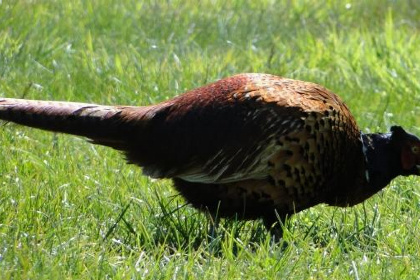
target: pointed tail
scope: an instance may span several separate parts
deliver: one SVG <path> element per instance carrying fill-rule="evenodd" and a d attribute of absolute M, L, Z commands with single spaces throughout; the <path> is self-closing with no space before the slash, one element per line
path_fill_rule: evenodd
<path fill-rule="evenodd" d="M 67 102 L 47 101 L 42 101 L 18 99 L 0 98 L 0 119 L 31 127 L 52 131 L 82 136 L 89 138 L 95 143 L 112 147 L 117 149 L 121 149 L 120 145 L 123 145 L 128 135 L 141 128 L 147 118 L 147 113 L 150 108 L 146 107 L 116 106 L 105 106 L 93 104 Z"/>

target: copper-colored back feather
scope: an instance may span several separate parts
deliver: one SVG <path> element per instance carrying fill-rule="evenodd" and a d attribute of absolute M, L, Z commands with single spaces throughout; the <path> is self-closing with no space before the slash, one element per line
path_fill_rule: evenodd
<path fill-rule="evenodd" d="M 159 104 L 145 107 L 109 106 L 75 103 L 4 99 L 0 100 L 0 118 L 33 127 L 83 136 L 91 139 L 93 143 L 105 145 L 124 151 L 129 161 L 144 167 L 145 172 L 154 177 L 177 177 L 190 182 L 209 183 L 224 183 L 263 178 L 276 177 L 266 165 L 287 164 L 287 157 L 283 156 L 285 149 L 297 149 L 289 139 L 299 137 L 302 145 L 310 145 L 310 149 L 306 153 L 308 157 L 322 155 L 321 151 L 314 146 L 320 135 L 328 141 L 328 137 L 348 137 L 355 144 L 358 140 L 358 129 L 353 118 L 347 108 L 337 96 L 319 85 L 263 74 L 240 74 L 188 92 L 175 98 Z M 337 151 L 337 157 L 344 156 L 343 152 Z M 307 165 L 315 164 L 308 159 Z M 285 143 L 290 146 L 281 147 Z M 282 159 L 276 162 L 276 158 Z"/>

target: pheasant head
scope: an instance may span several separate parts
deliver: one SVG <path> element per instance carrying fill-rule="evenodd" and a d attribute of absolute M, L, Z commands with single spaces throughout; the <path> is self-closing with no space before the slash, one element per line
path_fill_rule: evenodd
<path fill-rule="evenodd" d="M 420 139 L 416 136 L 412 134 L 406 132 L 402 127 L 398 126 L 392 126 L 391 129 L 391 140 L 396 150 L 399 152 L 401 169 L 401 175 L 420 175 Z"/>

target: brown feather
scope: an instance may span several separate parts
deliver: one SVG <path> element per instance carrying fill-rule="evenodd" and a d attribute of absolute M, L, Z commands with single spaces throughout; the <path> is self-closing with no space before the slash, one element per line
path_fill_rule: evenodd
<path fill-rule="evenodd" d="M 0 119 L 38 128 L 88 137 L 93 143 L 107 146 L 123 151 L 129 162 L 142 166 L 145 174 L 158 178 L 173 178 L 175 187 L 194 206 L 224 216 L 236 216 L 246 219 L 264 218 L 267 227 L 276 221 L 277 215 L 281 218 L 320 203 L 341 206 L 353 205 L 362 201 L 382 188 L 394 177 L 401 174 L 416 174 L 411 171 L 399 171 L 400 163 L 393 165 L 394 161 L 382 168 L 375 154 L 383 149 L 387 158 L 393 159 L 401 150 L 390 150 L 387 140 L 391 135 L 362 135 L 349 109 L 337 95 L 316 84 L 263 74 L 240 74 L 187 92 L 170 100 L 155 105 L 139 107 L 127 106 L 106 106 L 78 103 L 37 101 L 0 98 Z M 403 155 L 410 160 L 409 165 L 420 169 L 419 156 L 410 154 L 410 146 L 406 146 L 408 153 Z M 401 127 L 399 141 L 404 143 L 406 137 Z M 419 145 L 418 138 L 409 136 L 414 145 Z M 383 180 L 378 177 L 385 169 L 388 173 Z M 368 177 L 372 170 L 372 182 Z M 390 172 L 391 167 L 398 170 Z"/>

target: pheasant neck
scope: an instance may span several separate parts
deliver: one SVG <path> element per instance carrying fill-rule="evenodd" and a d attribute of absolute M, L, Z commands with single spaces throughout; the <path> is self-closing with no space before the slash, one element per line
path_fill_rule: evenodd
<path fill-rule="evenodd" d="M 361 133 L 361 138 L 363 145 L 363 153 L 365 157 L 366 167 L 366 180 L 368 185 L 375 190 L 379 190 L 385 187 L 392 179 L 401 174 L 401 167 L 399 164 L 399 154 L 398 152 L 391 143 L 391 133 L 381 133 L 365 134 Z"/>
<path fill-rule="evenodd" d="M 368 167 L 367 147 L 366 142 L 365 143 L 364 138 L 365 134 L 361 131 L 360 132 L 360 136 L 362 144 L 362 150 L 365 162 L 366 169 L 365 170 L 365 177 L 368 184 L 370 183 L 370 178 L 369 171 L 367 167 Z"/>

